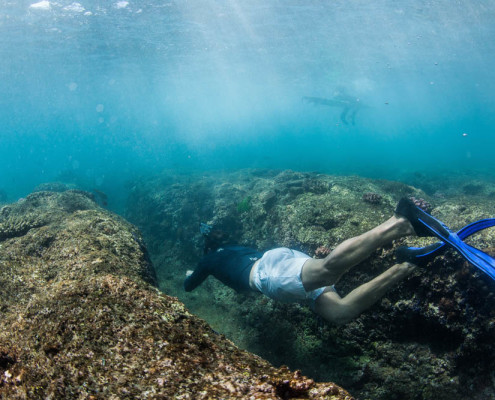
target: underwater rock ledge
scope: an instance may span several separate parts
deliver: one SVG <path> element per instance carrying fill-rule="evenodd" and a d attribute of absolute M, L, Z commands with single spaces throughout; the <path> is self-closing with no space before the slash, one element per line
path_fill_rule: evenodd
<path fill-rule="evenodd" d="M 0 398 L 19 399 L 118 399 L 167 398 L 190 399 L 213 398 L 281 399 L 298 398 L 344 400 L 353 399 L 345 390 L 332 383 L 318 383 L 284 367 L 276 368 L 257 356 L 241 350 L 223 336 L 215 332 L 202 320 L 190 314 L 181 302 L 158 291 L 153 285 L 155 275 L 139 232 L 124 220 L 98 207 L 87 193 L 75 190 L 69 190 L 61 193 L 42 191 L 0 209 Z"/>

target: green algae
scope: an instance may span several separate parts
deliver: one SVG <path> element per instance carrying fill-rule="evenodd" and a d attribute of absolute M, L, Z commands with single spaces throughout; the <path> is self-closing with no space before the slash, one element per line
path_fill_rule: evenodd
<path fill-rule="evenodd" d="M 251 207 L 252 196 L 246 196 L 238 203 L 237 208 L 238 213 L 242 214 L 247 212 L 250 211 Z"/>

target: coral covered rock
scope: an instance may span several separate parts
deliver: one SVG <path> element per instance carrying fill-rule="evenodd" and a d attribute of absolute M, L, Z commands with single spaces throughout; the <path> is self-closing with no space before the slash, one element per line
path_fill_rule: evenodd
<path fill-rule="evenodd" d="M 261 358 L 239 349 L 231 342 L 211 329 L 205 322 L 190 314 L 178 299 L 161 293 L 152 285 L 155 275 L 139 232 L 124 220 L 101 209 L 82 191 L 38 192 L 17 203 L 3 207 L 0 213 L 0 318 L 0 399 L 207 399 L 228 398 L 279 399 L 299 398 L 322 399 L 352 399 L 348 392 L 333 384 L 320 384 L 286 368 L 275 368 Z"/>

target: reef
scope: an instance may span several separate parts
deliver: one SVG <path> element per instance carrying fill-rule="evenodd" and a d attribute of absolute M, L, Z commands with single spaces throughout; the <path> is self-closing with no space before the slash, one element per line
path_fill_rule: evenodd
<path fill-rule="evenodd" d="M 221 334 L 213 330 L 206 322 L 191 314 L 179 300 L 157 290 L 155 273 L 139 230 L 121 218 L 99 207 L 90 194 L 77 190 L 56 191 L 38 191 L 15 203 L 0 208 L 0 395 L 2 399 L 189 399 L 243 398 L 248 399 L 292 399 L 301 398 L 339 400 L 352 399 L 348 392 L 333 383 L 319 383 L 285 367 L 276 368 L 261 358 L 238 348 Z"/>
<path fill-rule="evenodd" d="M 404 196 L 413 197 L 433 214 L 456 230 L 475 220 L 495 216 L 495 204 L 489 200 L 495 186 L 488 181 L 482 181 L 483 191 L 466 190 L 458 181 L 427 181 L 428 193 L 413 186 L 399 182 L 291 171 L 245 170 L 233 172 L 203 173 L 196 175 L 165 172 L 158 176 L 144 177 L 132 185 L 125 216 L 141 229 L 155 267 L 160 288 L 171 295 L 178 296 L 192 312 L 207 320 L 214 329 L 224 334 L 242 348 L 252 351 L 276 365 L 288 365 L 317 380 L 333 381 L 347 389 L 358 399 L 388 400 L 392 399 L 479 400 L 495 399 L 495 292 L 493 281 L 470 265 L 454 252 L 448 251 L 392 290 L 372 308 L 345 326 L 333 326 L 318 319 L 307 307 L 296 304 L 282 304 L 256 294 L 238 294 L 210 278 L 193 292 L 187 294 L 181 289 L 186 270 L 193 268 L 201 256 L 204 242 L 199 230 L 199 222 L 205 222 L 228 234 L 231 241 L 263 250 L 278 246 L 288 246 L 320 258 L 344 240 L 372 228 L 392 215 L 398 200 Z M 336 287 L 341 296 L 378 274 L 394 263 L 394 250 L 400 245 L 422 246 L 433 242 L 428 238 L 411 238 L 397 241 L 378 251 L 343 277 Z M 495 229 L 487 229 L 467 239 L 470 244 L 495 255 Z M 381 200 L 372 204 L 362 200 L 366 193 L 376 194 Z"/>

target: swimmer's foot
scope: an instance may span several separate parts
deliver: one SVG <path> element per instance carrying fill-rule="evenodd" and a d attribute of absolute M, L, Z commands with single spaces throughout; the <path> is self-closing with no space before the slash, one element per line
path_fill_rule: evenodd
<path fill-rule="evenodd" d="M 414 247 L 402 246 L 398 247 L 395 252 L 396 260 L 399 263 L 405 262 L 409 262 L 414 264 L 420 267 L 424 267 L 432 260 L 438 255 L 438 249 L 443 246 L 443 242 L 438 242 L 431 245 L 424 247 L 418 248 Z"/>
<path fill-rule="evenodd" d="M 409 250 L 408 246 L 401 246 L 396 249 L 395 254 L 397 264 L 398 263 L 407 262 L 411 262 L 415 259 L 415 255 L 411 252 Z"/>
<path fill-rule="evenodd" d="M 406 197 L 400 198 L 400 200 L 396 208 L 395 213 L 408 219 L 411 224 L 412 225 L 417 236 L 423 237 L 432 236 L 438 236 L 438 230 L 446 230 L 443 224 L 422 210 L 414 204 L 412 200 Z"/>

